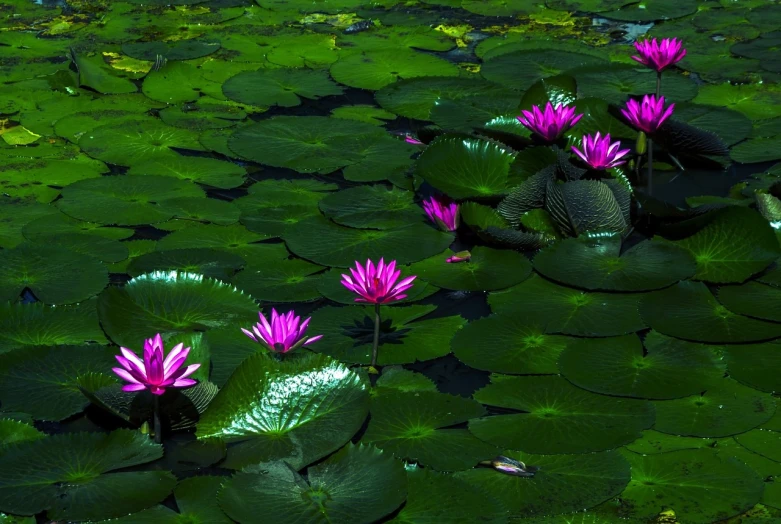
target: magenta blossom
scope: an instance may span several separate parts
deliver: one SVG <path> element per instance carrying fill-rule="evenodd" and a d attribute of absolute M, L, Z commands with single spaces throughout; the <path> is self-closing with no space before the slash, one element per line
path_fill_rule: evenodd
<path fill-rule="evenodd" d="M 350 268 L 351 276 L 342 273 L 342 283 L 346 288 L 360 296 L 354 302 L 366 302 L 374 304 L 381 304 L 401 300 L 407 297 L 403 292 L 411 288 L 416 276 L 407 277 L 397 283 L 401 271 L 396 269 L 396 260 L 386 265 L 382 257 L 376 267 L 371 260 L 367 260 L 365 267 L 356 260 L 354 268 Z"/>
<path fill-rule="evenodd" d="M 631 58 L 660 73 L 670 66 L 675 64 L 685 57 L 686 51 L 682 46 L 682 42 L 675 38 L 670 39 L 666 38 L 659 43 L 656 38 L 633 43 L 639 55 Z"/>
<path fill-rule="evenodd" d="M 670 104 L 665 110 L 664 105 L 665 101 L 664 97 L 657 97 L 654 95 L 645 95 L 639 104 L 637 100 L 631 99 L 627 102 L 625 109 L 621 109 L 621 113 L 633 126 L 639 130 L 649 134 L 655 133 L 664 121 L 668 119 L 673 113 L 674 104 Z"/>
<path fill-rule="evenodd" d="M 412 145 L 424 146 L 425 144 L 421 141 L 409 134 L 405 134 L 404 137 L 405 142 L 406 142 Z"/>
<path fill-rule="evenodd" d="M 620 142 L 618 141 L 611 143 L 611 139 L 610 134 L 606 134 L 603 138 L 598 131 L 593 137 L 590 135 L 584 135 L 582 142 L 582 151 L 572 145 L 572 150 L 587 164 L 594 170 L 603 170 L 624 164 L 627 160 L 620 160 L 630 152 L 630 149 L 619 150 Z"/>
<path fill-rule="evenodd" d="M 322 338 L 322 334 L 308 338 L 305 333 L 311 317 L 301 322 L 300 317 L 294 315 L 293 311 L 280 315 L 272 307 L 271 320 L 270 324 L 263 314 L 259 311 L 259 322 L 254 325 L 251 331 L 241 328 L 244 333 L 254 341 L 263 344 L 271 351 L 281 353 L 286 353 L 301 346 L 308 345 Z"/>
<path fill-rule="evenodd" d="M 520 123 L 547 142 L 550 143 L 554 142 L 565 132 L 572 127 L 582 118 L 583 114 L 579 114 L 575 115 L 575 107 L 559 104 L 554 107 L 548 101 L 543 111 L 539 106 L 532 106 L 532 111 L 523 110 L 521 116 L 516 117 Z"/>
<path fill-rule="evenodd" d="M 167 387 L 180 388 L 196 385 L 196 380 L 186 378 L 199 368 L 201 364 L 194 364 L 183 367 L 191 348 L 185 348 L 182 343 L 176 345 L 164 360 L 163 342 L 161 335 L 157 334 L 154 338 L 145 340 L 143 363 L 132 350 L 124 347 L 119 347 L 123 356 L 114 356 L 123 368 L 111 368 L 118 376 L 129 383 L 123 386 L 122 390 L 128 392 L 141 391 L 148 388 L 154 395 L 162 395 Z"/>
<path fill-rule="evenodd" d="M 424 210 L 430 219 L 441 229 L 445 231 L 454 231 L 458 228 L 460 221 L 459 205 L 447 197 L 441 196 L 433 196 L 427 200 L 423 201 L 423 206 Z"/>

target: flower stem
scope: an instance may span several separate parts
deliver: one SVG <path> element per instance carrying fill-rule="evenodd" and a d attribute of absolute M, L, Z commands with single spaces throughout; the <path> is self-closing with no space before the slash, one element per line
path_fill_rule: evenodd
<path fill-rule="evenodd" d="M 372 351 L 371 365 L 373 368 L 376 367 L 378 356 L 379 336 L 381 319 L 380 318 L 380 305 L 378 302 L 375 306 L 375 318 L 374 333 Z"/>
<path fill-rule="evenodd" d="M 159 409 L 159 396 L 154 394 L 154 410 L 153 417 L 154 431 L 154 435 L 155 443 L 161 443 L 161 423 Z"/>
<path fill-rule="evenodd" d="M 655 93 L 657 98 L 661 95 L 661 86 L 662 74 L 661 72 L 657 72 L 656 91 Z"/>

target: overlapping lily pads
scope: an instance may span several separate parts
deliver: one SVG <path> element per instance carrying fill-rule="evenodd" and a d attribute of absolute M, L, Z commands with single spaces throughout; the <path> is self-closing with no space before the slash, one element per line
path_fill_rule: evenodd
<path fill-rule="evenodd" d="M 291 107 L 301 104 L 301 97 L 311 99 L 342 94 L 342 88 L 335 84 L 327 75 L 320 71 L 287 69 L 261 69 L 257 71 L 245 71 L 229 79 L 223 86 L 223 93 L 229 98 L 238 102 L 258 106 L 272 106 Z"/>
<path fill-rule="evenodd" d="M 339 224 L 352 227 L 386 229 L 403 226 L 411 223 L 423 221 L 424 217 L 422 208 L 414 202 L 413 192 L 378 185 L 373 186 L 357 186 L 327 195 L 319 203 L 320 210 L 333 221 Z"/>
<path fill-rule="evenodd" d="M 506 250 L 500 250 L 479 246 L 470 251 L 471 256 L 468 261 L 457 263 L 446 263 L 447 259 L 455 254 L 449 251 L 411 265 L 410 271 L 415 274 L 440 288 L 470 291 L 483 291 L 507 288 L 526 279 L 531 274 L 531 265 L 528 260 L 517 252 Z"/>

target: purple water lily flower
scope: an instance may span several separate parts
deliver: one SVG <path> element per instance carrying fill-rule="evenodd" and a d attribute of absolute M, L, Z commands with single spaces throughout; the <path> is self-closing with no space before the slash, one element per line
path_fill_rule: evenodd
<path fill-rule="evenodd" d="M 263 314 L 259 312 L 259 322 L 252 327 L 252 331 L 242 328 L 242 332 L 254 341 L 263 344 L 271 351 L 279 353 L 286 353 L 299 347 L 308 345 L 322 338 L 323 334 L 307 338 L 306 332 L 311 316 L 301 323 L 301 318 L 295 315 L 292 310 L 285 314 L 280 315 L 272 307 L 271 322 L 267 320 Z"/>
<path fill-rule="evenodd" d="M 631 58 L 660 73 L 672 65 L 678 62 L 686 56 L 686 50 L 682 46 L 682 42 L 675 38 L 663 38 L 660 43 L 656 38 L 633 43 L 639 55 Z"/>
<path fill-rule="evenodd" d="M 116 355 L 115 357 L 122 367 L 112 369 L 118 376 L 129 383 L 123 386 L 123 391 L 132 392 L 148 389 L 155 395 L 162 395 L 167 388 L 183 388 L 197 384 L 197 380 L 186 378 L 199 368 L 201 364 L 194 364 L 183 367 L 191 348 L 184 347 L 183 343 L 177 344 L 164 359 L 164 348 L 161 335 L 157 334 L 154 338 L 145 340 L 143 362 L 131 349 L 120 347 L 122 356 Z"/>
<path fill-rule="evenodd" d="M 565 132 L 576 124 L 583 116 L 583 114 L 575 114 L 575 107 L 558 104 L 555 107 L 548 101 L 543 111 L 536 105 L 532 106 L 532 111 L 523 110 L 522 115 L 516 117 L 520 123 L 547 142 L 550 143 L 554 142 Z"/>
<path fill-rule="evenodd" d="M 398 282 L 397 281 L 402 271 L 396 269 L 396 264 L 395 260 L 386 265 L 382 257 L 376 266 L 371 260 L 367 260 L 364 268 L 357 260 L 354 268 L 350 268 L 351 275 L 342 274 L 342 284 L 351 291 L 359 295 L 354 302 L 366 302 L 374 304 L 381 304 L 401 300 L 407 296 L 404 292 L 412 287 L 412 283 L 416 278 L 416 276 L 407 277 Z"/>
<path fill-rule="evenodd" d="M 425 144 L 424 143 L 413 136 L 409 134 L 405 134 L 404 137 L 405 142 L 412 145 L 425 146 Z"/>
<path fill-rule="evenodd" d="M 611 139 L 610 134 L 606 134 L 603 138 L 598 131 L 595 135 L 584 135 L 582 142 L 582 151 L 575 146 L 572 146 L 572 151 L 594 170 L 605 170 L 625 163 L 627 160 L 620 160 L 630 152 L 630 149 L 619 150 L 620 142 L 618 141 L 611 143 Z"/>
<path fill-rule="evenodd" d="M 460 221 L 459 205 L 449 198 L 444 196 L 435 195 L 424 201 L 423 206 L 424 210 L 430 219 L 441 229 L 445 231 L 454 231 L 458 228 Z"/>
<path fill-rule="evenodd" d="M 654 134 L 658 129 L 673 113 L 674 104 L 671 104 L 665 109 L 664 105 L 665 101 L 664 97 L 657 97 L 654 95 L 644 95 L 641 102 L 631 99 L 627 102 L 625 109 L 621 109 L 622 114 L 635 128 L 648 134 Z"/>

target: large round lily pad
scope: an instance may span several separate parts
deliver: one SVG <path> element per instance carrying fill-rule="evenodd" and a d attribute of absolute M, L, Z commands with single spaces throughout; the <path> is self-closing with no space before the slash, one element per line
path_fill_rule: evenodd
<path fill-rule="evenodd" d="M 297 470 L 331 453 L 349 441 L 362 425 L 368 412 L 368 383 L 344 365 L 322 355 L 305 355 L 301 358 L 280 362 L 260 352 L 244 361 L 234 372 L 203 414 L 197 426 L 197 438 L 221 438 L 234 444 L 230 447 L 225 467 L 240 469 L 259 462 L 284 459 Z M 296 383 L 307 387 L 294 387 Z M 239 331 L 235 336 L 244 336 Z"/>
<path fill-rule="evenodd" d="M 235 163 L 205 157 L 187 156 L 176 156 L 152 159 L 138 163 L 132 163 L 127 175 L 156 175 L 173 177 L 223 189 L 229 189 L 243 185 L 246 170 Z"/>
<path fill-rule="evenodd" d="M 642 343 L 635 334 L 618 337 L 595 339 L 580 339 L 568 345 L 559 360 L 559 367 L 563 376 L 579 387 L 602 394 L 653 399 L 672 399 L 696 394 L 718 384 L 723 380 L 724 368 L 710 347 L 667 337 L 652 331 Z"/>
<path fill-rule="evenodd" d="M 58 201 L 58 207 L 64 213 L 76 219 L 103 224 L 132 225 L 149 224 L 168 220 L 176 214 L 176 206 L 166 204 L 166 201 L 183 197 L 197 197 L 204 196 L 203 190 L 189 182 L 166 176 L 133 176 L 127 175 L 83 180 L 70 185 L 62 190 L 63 198 Z"/>
<path fill-rule="evenodd" d="M 342 93 L 342 88 L 334 83 L 325 72 L 314 70 L 281 68 L 283 69 L 260 69 L 256 71 L 244 71 L 230 78 L 222 87 L 223 93 L 230 99 L 246 104 L 257 106 L 273 106 L 290 107 L 300 105 L 301 97 L 309 99 L 317 99 L 325 96 L 338 95 Z"/>
<path fill-rule="evenodd" d="M 132 228 L 106 227 L 97 223 L 78 220 L 59 212 L 42 216 L 27 222 L 22 229 L 23 236 L 30 241 L 38 242 L 43 238 L 57 235 L 78 233 L 116 240 L 124 240 L 136 233 Z"/>
<path fill-rule="evenodd" d="M 688 340 L 712 343 L 735 343 L 767 340 L 781 336 L 781 325 L 767 322 L 736 314 L 721 305 L 703 283 L 685 281 L 660 291 L 644 295 L 639 304 L 639 309 L 643 319 L 650 327 L 664 334 Z"/>
<path fill-rule="evenodd" d="M 770 321 L 781 322 L 781 289 L 758 282 L 748 282 L 738 286 L 724 286 L 719 289 L 717 297 L 720 302 L 731 311 L 735 313 Z"/>
<path fill-rule="evenodd" d="M 421 260 L 441 252 L 453 241 L 453 236 L 438 230 L 422 222 L 389 229 L 357 229 L 340 226 L 321 216 L 317 216 L 300 222 L 285 235 L 284 239 L 290 251 L 301 257 L 322 265 L 334 267 L 351 267 L 356 260 L 365 263 L 366 259 L 378 261 L 383 256 L 387 263 L 395 259 L 399 265 Z"/>
<path fill-rule="evenodd" d="M 131 57 L 139 60 L 154 61 L 158 55 L 170 60 L 189 60 L 210 55 L 220 49 L 220 41 L 208 40 L 189 39 L 170 42 L 155 41 L 151 42 L 136 42 L 124 44 L 121 52 Z M 201 2 L 194 0 L 177 0 L 172 4 L 195 4 Z M 168 2 L 149 2 L 164 5 L 168 5 Z"/>
<path fill-rule="evenodd" d="M 252 262 L 232 280 L 239 289 L 251 294 L 255 299 L 275 302 L 296 302 L 316 300 L 321 297 L 318 286 L 323 267 L 300 259 L 293 259 L 274 262 L 258 263 Z"/>
<path fill-rule="evenodd" d="M 114 287 L 108 288 L 99 298 L 98 310 L 102 326 L 114 343 L 127 347 L 139 347 L 143 341 L 157 333 L 168 335 L 206 330 L 245 321 L 249 326 L 256 321 L 258 308 L 252 297 L 223 282 L 192 273 L 166 272 L 156 271 L 136 277 L 120 288 Z"/>
<path fill-rule="evenodd" d="M 342 58 L 331 66 L 330 71 L 331 75 L 337 82 L 352 87 L 371 90 L 378 90 L 399 80 L 427 76 L 446 77 L 459 75 L 459 68 L 454 64 L 431 55 L 420 53 L 412 50 L 386 49 L 352 54 Z"/>
<path fill-rule="evenodd" d="M 481 75 L 488 80 L 516 89 L 525 90 L 541 78 L 559 75 L 565 71 L 578 67 L 604 64 L 607 60 L 588 54 L 546 49 L 532 49 L 503 54 L 486 61 L 481 68 Z"/>
<path fill-rule="evenodd" d="M 399 507 L 405 499 L 407 490 L 406 475 L 402 464 L 374 447 L 349 444 L 322 463 L 308 468 L 306 480 L 283 461 L 249 467 L 229 480 L 218 496 L 220 507 L 233 519 L 244 524 L 256 522 L 259 515 L 280 524 L 340 522 L 346 524 L 358 524 L 378 521 Z"/>
<path fill-rule="evenodd" d="M 393 187 L 389 188 L 382 185 L 358 186 L 329 194 L 319 201 L 320 210 L 328 217 L 336 223 L 351 227 L 385 229 L 408 225 L 425 219 L 422 208 L 414 202 L 414 193 Z"/>
<path fill-rule="evenodd" d="M 730 377 L 750 387 L 769 392 L 781 391 L 781 376 L 777 371 L 781 365 L 781 342 L 775 341 L 759 344 L 731 345 L 724 347 L 724 352 Z"/>
<path fill-rule="evenodd" d="M 211 248 L 235 254 L 242 257 L 247 261 L 256 260 L 278 260 L 288 257 L 289 253 L 283 244 L 259 243 L 270 236 L 254 232 L 239 224 L 233 224 L 226 226 L 211 224 L 197 224 L 175 231 L 160 240 L 154 248 L 158 251 L 197 248 Z"/>
<path fill-rule="evenodd" d="M 378 356 L 378 365 L 404 364 L 428 360 L 446 355 L 451 351 L 447 342 L 455 333 L 466 324 L 466 320 L 459 315 L 422 320 L 417 320 L 435 310 L 434 306 L 386 306 L 381 308 L 381 321 Z M 374 324 L 374 308 L 358 306 L 346 307 L 336 307 L 326 306 L 314 312 L 308 330 L 313 333 L 323 334 L 324 338 L 311 346 L 311 350 L 325 353 L 345 362 L 367 364 L 371 361 Z"/>
<path fill-rule="evenodd" d="M 573 238 L 562 240 L 543 250 L 535 256 L 534 263 L 535 269 L 546 277 L 571 286 L 593 290 L 620 291 L 644 291 L 662 288 L 695 275 L 695 262 L 686 250 L 658 241 L 646 241 L 638 244 L 622 254 L 620 239 L 587 239 Z"/>
<path fill-rule="evenodd" d="M 622 104 L 631 96 L 637 96 L 655 92 L 656 86 L 656 72 L 633 62 L 632 64 L 613 64 L 580 68 L 570 72 L 576 79 L 580 96 L 601 98 L 611 103 Z M 662 80 L 662 92 L 666 99 L 675 102 L 681 102 L 693 99 L 697 95 L 698 85 L 689 77 L 668 70 L 663 73 Z"/>
<path fill-rule="evenodd" d="M 468 427 L 477 437 L 501 447 L 540 454 L 583 453 L 612 449 L 632 441 L 639 437 L 641 431 L 650 427 L 654 422 L 654 411 L 651 403 L 643 400 L 610 397 L 589 392 L 572 385 L 563 378 L 554 376 L 530 376 L 524 377 L 494 376 L 491 384 L 475 393 L 474 398 L 481 403 L 507 409 L 522 411 L 524 413 L 498 415 L 472 420 Z"/>
<path fill-rule="evenodd" d="M 541 326 L 549 333 L 560 333 L 579 336 L 612 336 L 632 333 L 647 327 L 638 312 L 638 304 L 643 294 L 616 294 L 584 292 L 576 289 L 556 285 L 537 275 L 534 275 L 518 285 L 489 295 L 488 302 L 494 312 L 500 314 L 510 314 Z"/>
<path fill-rule="evenodd" d="M 441 288 L 468 291 L 481 291 L 501 289 L 509 287 L 526 279 L 531 274 L 531 263 L 522 255 L 514 251 L 493 249 L 488 247 L 478 246 L 471 250 L 471 258 L 467 261 L 456 263 L 446 263 L 447 259 L 454 254 L 451 250 L 411 265 L 410 271 L 425 280 Z"/>
<path fill-rule="evenodd" d="M 514 159 L 514 154 L 508 149 L 488 140 L 458 138 L 445 135 L 428 146 L 418 159 L 415 168 L 415 173 L 426 181 L 452 198 L 459 199 L 473 197 L 484 197 L 506 193 L 510 166 Z"/>
<path fill-rule="evenodd" d="M 371 420 L 361 442 L 373 444 L 401 459 L 418 463 L 434 469 L 452 471 L 472 468 L 481 461 L 492 458 L 498 451 L 495 447 L 476 438 L 464 428 L 441 429 L 460 424 L 484 414 L 485 409 L 473 400 L 434 392 L 386 392 L 373 399 L 371 406 Z"/>
<path fill-rule="evenodd" d="M 746 432 L 770 420 L 776 409 L 774 398 L 770 395 L 750 388 L 725 377 L 702 394 L 674 400 L 655 402 L 656 412 L 656 422 L 654 429 L 664 433 L 688 436 L 705 437 L 723 437 Z"/>

